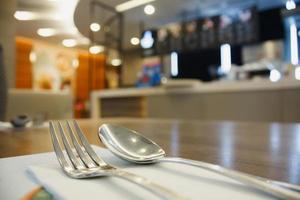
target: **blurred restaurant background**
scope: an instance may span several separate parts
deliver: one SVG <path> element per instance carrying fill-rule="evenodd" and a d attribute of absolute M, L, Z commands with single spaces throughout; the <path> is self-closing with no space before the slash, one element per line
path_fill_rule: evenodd
<path fill-rule="evenodd" d="M 300 122 L 300 67 L 299 62 L 300 12 L 298 0 L 132 0 L 45 0 L 41 1 L 31 0 L 0 0 L 0 121 L 8 121 L 17 116 L 26 115 L 37 123 L 52 119 L 80 118 L 123 117 L 194 119 L 209 120 L 224 120 L 278 122 Z"/>

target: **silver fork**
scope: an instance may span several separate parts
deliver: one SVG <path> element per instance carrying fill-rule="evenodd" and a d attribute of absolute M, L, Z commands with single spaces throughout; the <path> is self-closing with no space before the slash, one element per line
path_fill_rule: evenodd
<path fill-rule="evenodd" d="M 164 199 L 187 199 L 172 191 L 145 178 L 129 172 L 120 169 L 110 165 L 104 162 L 95 152 L 92 148 L 79 126 L 75 120 L 73 120 L 73 128 L 69 121 L 66 122 L 68 135 L 71 137 L 72 147 L 63 127 L 60 121 L 57 122 L 57 126 L 55 129 L 55 122 L 50 120 L 49 124 L 50 132 L 53 145 L 57 158 L 63 170 L 69 177 L 78 179 L 87 178 L 106 176 L 113 176 L 127 180 L 140 186 L 158 196 Z M 65 156 L 59 142 L 59 137 L 57 133 L 57 129 L 62 139 L 64 148 L 66 151 L 68 156 Z M 76 148 L 73 150 L 72 146 Z"/>

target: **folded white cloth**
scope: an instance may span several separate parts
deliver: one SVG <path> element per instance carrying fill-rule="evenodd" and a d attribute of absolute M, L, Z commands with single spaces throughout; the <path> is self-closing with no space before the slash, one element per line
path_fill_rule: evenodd
<path fill-rule="evenodd" d="M 228 178 L 208 171 L 193 167 L 180 164 L 168 163 L 160 163 L 148 165 L 135 165 L 119 159 L 106 150 L 98 147 L 94 147 L 96 151 L 106 162 L 114 165 L 128 171 L 148 178 L 191 199 L 203 199 L 207 200 L 220 199 L 224 200 L 228 199 L 259 200 L 273 199 L 272 197 Z M 40 184 L 46 188 L 49 192 L 53 194 L 56 199 L 107 199 L 159 199 L 159 198 L 145 190 L 131 183 L 115 177 L 102 177 L 90 179 L 73 179 L 64 174 L 57 161 L 51 164 L 30 166 L 28 169 L 29 174 Z"/>

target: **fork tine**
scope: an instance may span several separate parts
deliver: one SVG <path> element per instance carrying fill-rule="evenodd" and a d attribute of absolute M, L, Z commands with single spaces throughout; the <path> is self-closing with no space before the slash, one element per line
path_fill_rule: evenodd
<path fill-rule="evenodd" d="M 95 162 L 96 163 L 100 166 L 105 166 L 107 165 L 102 159 L 98 157 L 94 150 L 92 148 L 85 136 L 80 128 L 78 124 L 74 119 L 73 122 L 76 132 L 79 137 L 80 140 L 86 151 Z"/>
<path fill-rule="evenodd" d="M 68 155 L 71 161 L 75 168 L 80 169 L 85 168 L 85 167 L 79 158 L 77 158 L 73 152 L 69 142 L 66 136 L 62 126 L 60 122 L 58 120 L 58 126 L 60 134 L 62 138 L 63 142 L 64 145 Z"/>
<path fill-rule="evenodd" d="M 69 131 L 69 134 L 71 138 L 73 144 L 78 153 L 80 158 L 84 163 L 86 166 L 91 167 L 95 167 L 97 166 L 94 162 L 88 155 L 89 154 L 84 153 L 76 137 L 75 136 L 70 124 L 68 120 L 66 123 Z"/>
<path fill-rule="evenodd" d="M 64 170 L 73 169 L 74 169 L 72 165 L 66 160 L 60 145 L 58 140 L 56 132 L 54 126 L 54 122 L 52 121 L 50 121 L 49 124 L 50 133 L 55 153 L 59 162 L 61 166 Z"/>

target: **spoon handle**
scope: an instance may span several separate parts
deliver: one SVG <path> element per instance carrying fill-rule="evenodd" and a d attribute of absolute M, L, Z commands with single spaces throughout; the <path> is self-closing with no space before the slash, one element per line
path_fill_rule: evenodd
<path fill-rule="evenodd" d="M 233 170 L 217 165 L 204 162 L 191 160 L 187 159 L 172 157 L 166 157 L 161 159 L 158 161 L 165 162 L 169 162 L 185 164 L 192 166 L 198 167 L 217 173 L 228 177 L 238 181 L 252 187 L 265 192 L 279 198 L 284 199 L 295 200 L 299 200 L 300 198 L 300 194 L 296 193 L 295 191 L 300 191 L 300 187 L 295 185 L 289 184 L 287 183 L 275 182 L 276 186 L 269 183 L 274 183 L 274 181 L 273 181 L 245 173 Z M 279 187 L 278 185 L 282 186 L 286 188 L 290 188 L 294 191 L 289 190 Z"/>

